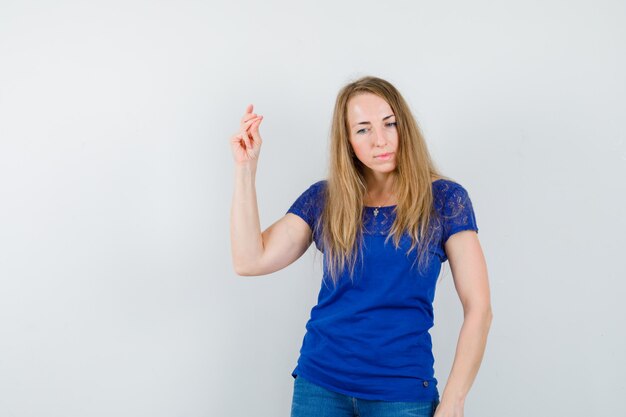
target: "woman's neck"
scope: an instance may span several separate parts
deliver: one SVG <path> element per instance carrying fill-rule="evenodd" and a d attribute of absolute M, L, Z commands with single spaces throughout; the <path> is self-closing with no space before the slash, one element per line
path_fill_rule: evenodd
<path fill-rule="evenodd" d="M 367 178 L 367 188 L 364 197 L 363 204 L 367 206 L 388 206 L 397 204 L 397 200 L 394 194 L 395 177 L 390 174 L 386 174 L 385 176 L 371 176 Z M 436 176 L 431 176 L 431 183 L 441 178 Z"/>
<path fill-rule="evenodd" d="M 394 188 L 395 176 L 388 174 L 381 175 L 371 176 L 367 179 L 367 187 L 364 199 L 364 204 L 370 206 L 376 206 L 383 205 L 387 206 L 396 204 L 396 199 L 394 195 Z"/>

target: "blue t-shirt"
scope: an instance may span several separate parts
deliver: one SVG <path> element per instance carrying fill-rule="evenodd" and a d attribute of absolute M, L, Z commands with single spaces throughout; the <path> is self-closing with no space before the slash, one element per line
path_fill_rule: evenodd
<path fill-rule="evenodd" d="M 397 251 L 391 237 L 386 245 L 385 240 L 395 219 L 395 206 L 382 206 L 375 217 L 373 207 L 363 207 L 363 256 L 357 258 L 352 279 L 348 276 L 349 268 L 344 268 L 336 287 L 327 272 L 325 259 L 323 277 L 317 304 L 311 310 L 297 365 L 291 374 L 295 378 L 297 374 L 332 391 L 364 399 L 392 401 L 415 401 L 440 399 L 435 376 L 430 330 L 434 323 L 433 306 L 436 282 L 443 262 L 448 260 L 443 245 L 452 234 L 465 230 L 478 231 L 471 201 L 467 192 L 459 183 L 440 178 L 432 183 L 434 199 L 433 208 L 443 216 L 432 222 L 435 235 L 429 248 L 430 258 L 422 273 L 417 269 L 416 248 L 406 255 L 412 241 L 406 232 L 402 237 Z M 315 226 L 323 208 L 326 179 L 315 183 L 300 195 L 287 212 L 298 215 L 310 225 L 317 248 L 323 252 L 321 233 Z"/>

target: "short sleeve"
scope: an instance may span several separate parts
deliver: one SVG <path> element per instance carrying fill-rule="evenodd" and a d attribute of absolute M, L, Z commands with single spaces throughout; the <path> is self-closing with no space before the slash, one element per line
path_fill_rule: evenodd
<path fill-rule="evenodd" d="M 471 200 L 468 193 L 464 187 L 457 183 L 453 183 L 446 191 L 444 198 L 443 215 L 443 243 L 445 244 L 449 237 L 458 232 L 465 230 L 473 230 L 478 232 L 476 219 Z"/>
<path fill-rule="evenodd" d="M 310 226 L 311 230 L 314 230 L 314 226 L 317 218 L 319 216 L 320 208 L 322 201 L 322 189 L 325 181 L 319 181 L 312 185 L 299 196 L 287 211 L 286 213 L 292 213 L 302 218 Z"/>

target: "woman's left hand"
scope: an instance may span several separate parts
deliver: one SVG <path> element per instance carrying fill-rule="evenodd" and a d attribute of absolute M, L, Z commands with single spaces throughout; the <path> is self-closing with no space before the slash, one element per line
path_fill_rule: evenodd
<path fill-rule="evenodd" d="M 440 402 L 436 408 L 433 417 L 464 417 L 464 406 L 461 402 L 456 404 L 444 401 Z"/>

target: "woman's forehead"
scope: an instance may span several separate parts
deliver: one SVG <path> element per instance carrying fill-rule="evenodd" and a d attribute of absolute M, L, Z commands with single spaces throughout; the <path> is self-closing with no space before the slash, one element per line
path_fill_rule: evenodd
<path fill-rule="evenodd" d="M 368 115 L 369 116 L 375 116 L 381 118 L 385 117 L 393 113 L 390 106 L 383 98 L 371 93 L 364 93 L 353 97 L 348 102 L 348 117 L 351 118 Z"/>

